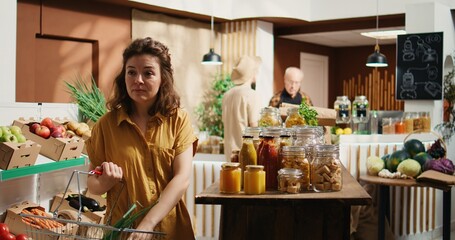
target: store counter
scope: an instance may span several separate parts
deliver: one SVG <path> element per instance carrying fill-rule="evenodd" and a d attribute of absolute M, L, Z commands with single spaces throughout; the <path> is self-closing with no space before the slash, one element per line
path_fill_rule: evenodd
<path fill-rule="evenodd" d="M 337 192 L 320 193 L 312 192 L 296 194 L 286 194 L 276 191 L 269 191 L 261 195 L 246 195 L 242 192 L 238 194 L 220 194 L 219 189 L 219 182 L 214 183 L 200 193 L 195 196 L 195 204 L 221 205 L 221 215 L 219 239 L 226 239 L 341 239 L 350 239 L 350 211 L 352 205 L 366 205 L 371 203 L 371 198 L 355 179 L 344 168 L 343 175 L 343 187 L 341 191 Z"/>

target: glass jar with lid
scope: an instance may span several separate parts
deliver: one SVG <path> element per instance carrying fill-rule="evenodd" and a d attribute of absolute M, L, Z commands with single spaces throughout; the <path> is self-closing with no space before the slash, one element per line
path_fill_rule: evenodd
<path fill-rule="evenodd" d="M 414 131 L 414 113 L 412 112 L 406 112 L 405 111 L 403 119 L 404 118 L 405 129 L 405 133 L 410 133 Z"/>
<path fill-rule="evenodd" d="M 338 145 L 315 145 L 313 149 L 314 151 L 314 157 L 311 163 L 311 183 L 313 190 L 317 192 L 321 192 L 340 191 L 342 188 L 342 170 L 341 163 L 339 157 L 339 150 Z"/>
<path fill-rule="evenodd" d="M 260 165 L 247 165 L 244 174 L 244 190 L 245 194 L 260 194 L 264 193 L 266 188 L 266 184 L 264 166 Z"/>
<path fill-rule="evenodd" d="M 431 119 L 430 112 L 422 112 L 420 113 L 420 117 L 422 124 L 422 131 L 425 132 L 430 132 L 431 130 Z"/>
<path fill-rule="evenodd" d="M 222 164 L 220 172 L 220 184 L 219 188 L 221 193 L 239 193 L 241 189 L 241 173 L 240 164 L 238 163 L 229 163 L 231 162 Z"/>
<path fill-rule="evenodd" d="M 241 182 L 243 186 L 243 173 L 245 170 L 247 165 L 256 165 L 257 163 L 257 153 L 253 143 L 253 136 L 244 134 L 242 144 L 239 155 L 239 161 L 242 172 L 241 175 Z"/>
<path fill-rule="evenodd" d="M 253 143 L 255 147 L 255 148 L 257 151 L 260 143 L 260 133 L 262 130 L 262 128 L 260 127 L 246 127 L 244 130 L 244 134 L 253 136 Z"/>
<path fill-rule="evenodd" d="M 305 147 L 301 146 L 284 146 L 281 151 L 281 168 L 292 168 L 301 170 L 303 174 L 302 181 L 302 190 L 310 190 L 310 164 L 305 154 Z"/>
<path fill-rule="evenodd" d="M 260 114 L 260 118 L 258 124 L 259 127 L 273 127 L 271 126 L 279 127 L 282 125 L 282 121 L 279 109 L 278 108 L 270 107 L 264 107 L 266 108 L 262 108 Z"/>
<path fill-rule="evenodd" d="M 302 192 L 302 187 L 303 179 L 304 175 L 301 170 L 292 168 L 283 168 L 279 170 L 277 178 L 278 184 L 278 191 L 286 193 L 298 193 Z"/>
<path fill-rule="evenodd" d="M 337 96 L 337 98 L 335 102 L 334 103 L 334 108 L 336 112 L 336 124 L 345 123 L 347 124 L 350 123 L 351 117 L 351 102 L 348 98 L 347 96 Z"/>
<path fill-rule="evenodd" d="M 240 150 L 236 149 L 234 150 L 232 150 L 230 158 L 230 162 L 240 163 L 239 162 L 239 158 Z"/>
<path fill-rule="evenodd" d="M 277 173 L 279 169 L 279 159 L 278 155 L 279 153 L 280 135 L 281 129 L 271 128 L 273 129 L 266 128 L 262 133 L 262 140 L 261 144 L 259 148 L 258 157 L 258 165 L 264 166 L 264 170 L 266 173 L 266 189 L 277 189 Z"/>
<path fill-rule="evenodd" d="M 356 96 L 354 101 L 352 105 L 352 119 L 354 123 L 367 123 L 369 119 L 369 112 L 370 108 L 369 103 L 366 97 L 364 96 Z"/>
<path fill-rule="evenodd" d="M 287 108 L 287 117 L 285 121 L 285 126 L 286 128 L 290 128 L 297 125 L 306 125 L 305 119 L 300 115 L 298 107 Z"/>

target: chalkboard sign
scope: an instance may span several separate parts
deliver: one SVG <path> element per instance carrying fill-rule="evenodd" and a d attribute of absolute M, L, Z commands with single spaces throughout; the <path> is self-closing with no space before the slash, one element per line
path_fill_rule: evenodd
<path fill-rule="evenodd" d="M 433 33 L 425 33 L 398 35 L 397 40 L 397 62 L 396 81 L 395 96 L 397 100 L 442 100 L 442 83 L 443 75 L 442 68 L 443 32 L 435 32 Z"/>

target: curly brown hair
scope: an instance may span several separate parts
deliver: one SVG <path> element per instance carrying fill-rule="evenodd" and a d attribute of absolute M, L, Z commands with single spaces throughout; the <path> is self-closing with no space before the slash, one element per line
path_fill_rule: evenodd
<path fill-rule="evenodd" d="M 157 113 L 160 113 L 165 116 L 168 116 L 172 114 L 176 108 L 180 107 L 180 97 L 174 88 L 173 70 L 172 68 L 171 59 L 168 47 L 160 42 L 148 37 L 146 38 L 134 40 L 123 52 L 123 64 L 121 72 L 117 76 L 114 81 L 114 92 L 112 97 L 106 104 L 109 110 L 115 109 L 121 107 L 125 109 L 128 114 L 131 114 L 133 109 L 133 101 L 130 97 L 127 92 L 125 80 L 126 68 L 126 63 L 131 57 L 139 55 L 148 54 L 157 58 L 159 61 L 161 76 L 161 83 L 160 88 L 157 94 L 157 101 L 152 105 L 148 111 L 149 115 L 153 116 Z"/>

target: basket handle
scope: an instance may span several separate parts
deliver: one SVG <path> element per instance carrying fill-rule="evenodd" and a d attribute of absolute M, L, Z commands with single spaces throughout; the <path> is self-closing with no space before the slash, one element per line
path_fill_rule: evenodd
<path fill-rule="evenodd" d="M 443 146 L 446 151 L 447 151 L 447 147 L 446 144 L 442 138 L 439 134 L 433 131 L 430 131 L 430 133 L 431 133 L 439 139 Z M 411 132 L 404 138 L 403 143 L 407 141 L 408 137 L 412 135 L 413 134 L 417 133 L 421 133 L 424 131 L 422 130 L 415 130 Z"/>

